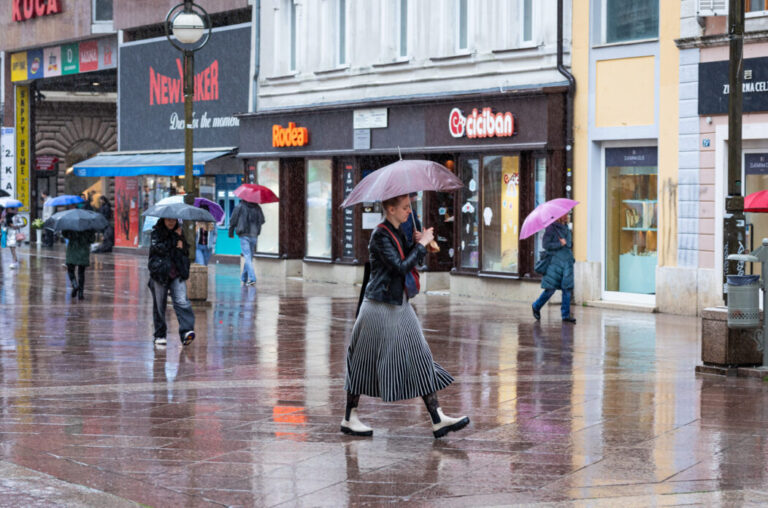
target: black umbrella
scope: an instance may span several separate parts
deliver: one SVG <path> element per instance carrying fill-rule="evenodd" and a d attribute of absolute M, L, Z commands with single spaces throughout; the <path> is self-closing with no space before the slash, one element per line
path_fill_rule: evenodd
<path fill-rule="evenodd" d="M 8 192 L 0 189 L 0 197 L 8 197 L 11 195 Z"/>
<path fill-rule="evenodd" d="M 167 204 L 159 204 L 153 205 L 141 215 L 162 218 L 176 219 L 205 222 L 216 222 L 211 213 L 206 210 L 182 203 L 171 203 Z"/>
<path fill-rule="evenodd" d="M 95 230 L 100 231 L 106 229 L 109 225 L 108 221 L 99 213 L 83 209 L 70 209 L 53 214 L 49 219 L 44 222 L 43 227 L 49 229 L 57 231 L 82 231 Z"/>

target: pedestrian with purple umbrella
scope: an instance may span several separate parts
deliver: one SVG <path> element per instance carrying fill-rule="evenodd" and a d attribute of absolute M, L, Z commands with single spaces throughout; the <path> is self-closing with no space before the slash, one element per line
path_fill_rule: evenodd
<path fill-rule="evenodd" d="M 541 286 L 544 290 L 540 296 L 532 305 L 533 314 L 536 320 L 540 320 L 540 311 L 557 289 L 562 291 L 561 311 L 562 321 L 576 324 L 576 319 L 570 314 L 570 306 L 574 282 L 574 266 L 575 260 L 572 250 L 573 244 L 572 233 L 568 226 L 568 214 L 561 217 L 555 222 L 546 227 L 542 243 L 545 250 L 546 262 L 547 266 L 544 270 Z"/>

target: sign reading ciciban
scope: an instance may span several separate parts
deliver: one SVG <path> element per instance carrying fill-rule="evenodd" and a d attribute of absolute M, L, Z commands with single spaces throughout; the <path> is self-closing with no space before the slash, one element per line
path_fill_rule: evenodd
<path fill-rule="evenodd" d="M 465 116 L 461 109 L 457 108 L 452 109 L 449 116 L 449 129 L 452 137 L 457 138 L 466 137 L 471 139 L 478 138 L 501 137 L 510 137 L 516 134 L 516 124 L 514 115 L 510 112 L 500 113 L 502 112 L 494 113 L 491 107 L 484 107 L 480 111 L 476 108 L 472 109 L 471 113 Z"/>
<path fill-rule="evenodd" d="M 12 4 L 12 21 L 17 22 L 26 21 L 30 19 L 54 14 L 58 14 L 62 12 L 62 0 L 11 0 Z"/>

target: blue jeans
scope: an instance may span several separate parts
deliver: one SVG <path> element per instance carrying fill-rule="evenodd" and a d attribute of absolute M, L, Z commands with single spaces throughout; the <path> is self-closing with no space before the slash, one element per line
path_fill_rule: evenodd
<path fill-rule="evenodd" d="M 197 244 L 195 263 L 202 265 L 208 265 L 212 252 L 212 248 L 208 246 L 200 245 L 202 244 Z"/>
<path fill-rule="evenodd" d="M 562 318 L 566 318 L 570 316 L 570 312 L 571 294 L 572 290 L 568 289 L 562 291 L 561 314 Z M 547 302 L 557 290 L 551 289 L 545 289 L 537 300 L 533 303 L 533 307 L 537 312 L 540 311 Z"/>
<path fill-rule="evenodd" d="M 167 327 L 165 314 L 166 310 L 168 294 L 170 292 L 173 305 L 179 324 L 179 333 L 182 337 L 186 332 L 194 330 L 195 318 L 191 303 L 187 297 L 186 286 L 185 281 L 181 280 L 177 277 L 166 284 L 150 279 L 149 284 L 149 288 L 153 298 L 153 309 L 154 337 L 165 337 L 167 332 Z"/>
<path fill-rule="evenodd" d="M 247 236 L 239 236 L 242 256 L 244 257 L 244 263 L 243 270 L 241 274 L 241 282 L 256 282 L 256 276 L 252 261 L 252 257 L 257 249 L 257 237 Z"/>

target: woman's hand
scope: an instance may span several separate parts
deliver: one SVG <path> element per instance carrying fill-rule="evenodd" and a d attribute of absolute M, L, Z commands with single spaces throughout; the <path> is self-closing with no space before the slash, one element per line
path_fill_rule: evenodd
<path fill-rule="evenodd" d="M 567 242 L 566 239 L 562 238 L 559 239 L 561 245 L 564 246 L 565 246 Z"/>
<path fill-rule="evenodd" d="M 183 243 L 180 239 L 177 243 L 177 247 L 178 249 L 182 249 L 183 247 Z"/>
<path fill-rule="evenodd" d="M 419 243 L 426 247 L 428 245 L 434 240 L 434 231 L 432 227 L 431 227 L 422 231 L 420 235 L 420 239 L 418 239 L 418 243 Z"/>
<path fill-rule="evenodd" d="M 422 232 L 420 231 L 414 230 L 414 232 L 413 234 L 415 242 L 420 242 L 422 236 Z"/>

